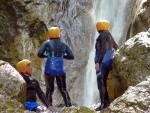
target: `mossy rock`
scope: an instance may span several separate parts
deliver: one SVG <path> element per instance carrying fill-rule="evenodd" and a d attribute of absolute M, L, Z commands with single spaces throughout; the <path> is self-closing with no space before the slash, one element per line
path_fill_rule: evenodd
<path fill-rule="evenodd" d="M 16 112 L 20 113 L 24 111 L 24 107 L 21 103 L 14 100 L 6 100 L 6 102 L 1 102 L 0 108 L 0 112 L 14 113 Z"/>
<path fill-rule="evenodd" d="M 97 113 L 95 111 L 89 108 L 84 106 L 79 106 L 81 107 L 75 107 L 65 108 L 63 109 L 63 113 Z"/>

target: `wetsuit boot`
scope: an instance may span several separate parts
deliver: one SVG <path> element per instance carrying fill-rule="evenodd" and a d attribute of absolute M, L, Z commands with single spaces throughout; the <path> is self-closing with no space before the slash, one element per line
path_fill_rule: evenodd
<path fill-rule="evenodd" d="M 105 86 L 100 86 L 100 90 L 98 91 L 100 91 L 101 105 L 97 108 L 94 110 L 99 111 L 105 109 L 107 106 L 108 108 L 107 100 L 105 98 L 106 93 L 106 89 Z"/>
<path fill-rule="evenodd" d="M 64 100 L 65 104 L 66 107 L 70 107 L 71 105 L 70 98 L 68 93 L 66 89 L 66 78 L 65 73 L 64 75 L 58 76 L 56 76 L 56 80 L 57 82 L 58 88 Z"/>
<path fill-rule="evenodd" d="M 106 89 L 106 93 L 105 100 L 106 100 L 105 104 L 106 108 L 110 105 L 108 92 Z"/>

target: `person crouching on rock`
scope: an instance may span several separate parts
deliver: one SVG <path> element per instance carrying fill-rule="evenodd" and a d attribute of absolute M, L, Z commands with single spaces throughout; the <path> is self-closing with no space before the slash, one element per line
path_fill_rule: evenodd
<path fill-rule="evenodd" d="M 18 71 L 21 75 L 25 81 L 26 83 L 26 100 L 25 105 L 27 109 L 27 110 L 32 111 L 36 111 L 34 112 L 41 110 L 43 110 L 41 106 L 36 102 L 37 98 L 36 100 L 36 94 L 37 94 L 42 103 L 46 106 L 48 110 L 55 111 L 56 111 L 56 108 L 53 107 L 51 103 L 49 103 L 40 87 L 38 80 L 32 75 L 32 69 L 31 62 L 29 60 L 25 59 L 20 61 L 19 61 L 16 66 L 16 67 Z"/>

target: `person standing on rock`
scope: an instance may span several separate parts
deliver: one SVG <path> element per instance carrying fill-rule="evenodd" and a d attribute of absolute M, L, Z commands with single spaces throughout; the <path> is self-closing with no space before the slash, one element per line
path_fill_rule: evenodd
<path fill-rule="evenodd" d="M 37 94 L 42 103 L 49 109 L 47 110 L 56 111 L 56 108 L 53 107 L 51 103 L 49 103 L 40 87 L 38 80 L 32 75 L 32 66 L 30 65 L 31 63 L 29 60 L 25 59 L 17 63 L 16 67 L 18 71 L 21 75 L 25 81 L 26 83 L 26 100 L 25 105 L 27 109 L 27 110 L 32 111 L 42 111 L 44 110 L 42 106 L 36 102 L 37 98 L 36 100 L 36 94 Z"/>
<path fill-rule="evenodd" d="M 52 103 L 52 95 L 54 91 L 54 79 L 56 78 L 58 88 L 64 100 L 66 108 L 71 106 L 71 103 L 69 95 L 66 88 L 66 74 L 63 68 L 63 60 L 65 59 L 69 60 L 73 60 L 74 58 L 73 52 L 72 51 L 69 46 L 60 40 L 61 35 L 60 33 L 60 29 L 57 27 L 51 27 L 48 31 L 48 32 L 50 39 L 46 40 L 43 44 L 39 51 L 38 52 L 38 57 L 43 58 L 47 58 L 45 66 L 45 73 L 46 91 L 46 96 L 50 103 Z"/>
<path fill-rule="evenodd" d="M 109 22 L 106 20 L 99 20 L 96 25 L 97 29 L 97 30 L 99 34 L 98 38 L 96 39 L 96 43 L 95 47 L 96 51 L 95 62 L 95 67 L 97 78 L 97 82 L 98 88 L 100 93 L 101 105 L 97 108 L 94 110 L 98 111 L 102 110 L 108 107 L 109 105 L 109 97 L 108 95 L 106 83 L 109 72 L 112 68 L 112 56 L 114 52 L 113 47 L 115 50 L 119 47 L 118 46 L 114 40 L 112 36 L 108 30 L 109 30 L 110 26 Z"/>

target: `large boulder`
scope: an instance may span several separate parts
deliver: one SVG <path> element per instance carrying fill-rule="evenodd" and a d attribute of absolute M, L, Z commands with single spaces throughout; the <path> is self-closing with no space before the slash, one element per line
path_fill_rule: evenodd
<path fill-rule="evenodd" d="M 20 111 L 24 110 L 25 97 L 26 91 L 26 86 L 25 82 L 19 73 L 8 63 L 1 60 L 0 61 L 0 79 L 1 77 L 0 82 L 0 112 L 4 111 L 7 112 L 22 112 Z"/>
<path fill-rule="evenodd" d="M 150 11 L 150 1 L 148 0 L 135 0 L 135 1 L 132 12 L 132 21 L 130 25 L 130 27 L 128 31 L 128 34 L 127 39 L 134 36 L 135 35 L 140 32 L 146 32 L 150 27 L 150 15 L 149 17 Z"/>
<path fill-rule="evenodd" d="M 129 39 L 126 43 L 115 52 L 113 60 L 113 69 L 108 79 L 108 89 L 109 95 L 111 99 L 112 100 L 119 96 L 123 94 L 126 89 L 130 86 L 133 86 L 145 80 L 146 80 L 147 77 L 150 76 L 150 37 L 150 30 L 147 32 L 142 32 L 138 34 L 134 37 Z"/>
<path fill-rule="evenodd" d="M 150 75 L 149 75 L 146 80 L 140 83 L 135 86 L 132 86 L 128 87 L 127 91 L 121 96 L 113 101 L 113 103 L 111 103 L 109 107 L 100 113 L 149 113 L 150 111 Z"/>

